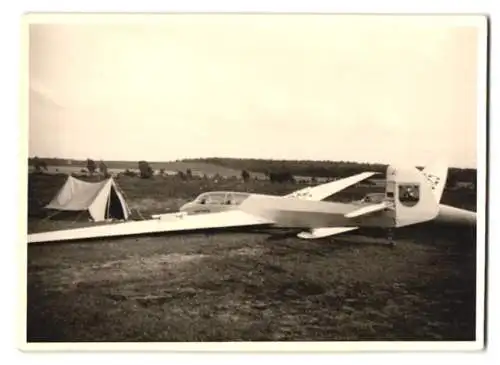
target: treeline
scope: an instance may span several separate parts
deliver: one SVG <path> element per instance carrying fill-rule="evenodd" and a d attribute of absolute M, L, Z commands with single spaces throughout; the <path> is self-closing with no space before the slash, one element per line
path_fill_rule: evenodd
<path fill-rule="evenodd" d="M 35 162 L 41 160 L 45 162 L 49 166 L 64 166 L 66 165 L 86 168 L 88 164 L 89 159 L 83 160 L 74 159 L 54 158 L 50 158 L 34 156 L 36 157 L 28 158 L 28 164 L 33 167 Z M 121 168 L 125 169 L 137 166 L 137 161 L 124 161 L 106 160 L 106 165 L 110 168 Z"/>
<path fill-rule="evenodd" d="M 343 161 L 322 161 L 300 160 L 278 160 L 256 159 L 218 158 L 206 158 L 202 159 L 186 159 L 181 161 L 188 162 L 203 162 L 230 168 L 263 173 L 269 176 L 272 173 L 282 174 L 287 173 L 297 176 L 320 177 L 328 178 L 345 177 L 364 171 L 385 172 L 387 165 L 379 164 L 362 163 Z"/>
<path fill-rule="evenodd" d="M 47 165 L 51 166 L 55 166 L 68 165 L 86 167 L 88 161 L 82 160 L 67 159 L 61 158 L 52 158 L 40 157 L 36 156 L 32 158 L 28 158 L 28 164 L 31 166 L 36 166 L 36 162 L 42 161 Z"/>
<path fill-rule="evenodd" d="M 322 161 L 300 160 L 277 160 L 255 159 L 219 158 L 205 158 L 203 159 L 185 159 L 184 162 L 203 162 L 235 169 L 242 169 L 250 171 L 263 173 L 270 177 L 278 175 L 278 180 L 288 180 L 290 175 L 295 176 L 305 176 L 319 178 L 341 178 L 367 171 L 373 171 L 385 174 L 388 164 L 362 163 L 347 161 Z M 450 167 L 448 174 L 448 181 L 450 185 L 454 185 L 458 182 L 476 183 L 477 175 L 477 170 L 469 168 L 460 168 Z"/>

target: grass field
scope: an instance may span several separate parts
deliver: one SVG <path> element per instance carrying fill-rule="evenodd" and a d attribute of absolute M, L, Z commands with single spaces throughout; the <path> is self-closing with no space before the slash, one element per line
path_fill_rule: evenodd
<path fill-rule="evenodd" d="M 440 228 L 427 224 L 397 231 L 397 246 L 390 249 L 381 231 L 365 231 L 314 241 L 299 240 L 292 235 L 265 232 L 174 235 L 28 247 L 28 288 L 27 341 L 243 341 L 290 340 L 473 340 L 475 336 L 475 231 Z M 156 212 L 143 201 L 161 202 L 161 208 L 174 207 L 200 190 L 223 189 L 285 193 L 301 187 L 257 182 L 244 186 L 236 180 L 214 185 L 200 180 L 181 185 L 173 180 L 143 180 L 120 180 L 132 205 L 140 206 L 147 212 Z M 65 179 L 38 177 L 30 180 L 32 199 L 47 201 Z M 68 222 L 42 222 L 35 217 L 30 220 L 30 231 L 44 230 L 51 224 L 66 226 Z M 473 200 L 449 191 L 446 198 L 472 206 Z M 351 189 L 339 198 L 347 199 L 365 192 Z"/>

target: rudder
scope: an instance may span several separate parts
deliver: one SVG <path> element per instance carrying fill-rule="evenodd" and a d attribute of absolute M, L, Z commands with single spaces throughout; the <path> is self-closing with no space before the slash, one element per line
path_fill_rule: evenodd
<path fill-rule="evenodd" d="M 427 181 L 430 185 L 437 203 L 439 204 L 441 200 L 445 185 L 447 180 L 448 170 L 448 166 L 444 162 L 440 161 L 426 167 L 421 171 Z"/>

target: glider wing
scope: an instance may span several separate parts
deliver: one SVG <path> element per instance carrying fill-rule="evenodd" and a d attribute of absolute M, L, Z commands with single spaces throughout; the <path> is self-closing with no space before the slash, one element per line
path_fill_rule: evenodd
<path fill-rule="evenodd" d="M 188 231 L 207 230 L 211 229 L 243 227 L 260 226 L 269 225 L 275 222 L 236 210 L 223 212 L 181 216 L 174 216 L 170 219 L 155 219 L 143 221 L 133 221 L 64 230 L 30 234 L 28 236 L 28 243 L 36 243 L 62 241 L 68 241 L 114 237 L 140 235 Z"/>
<path fill-rule="evenodd" d="M 374 175 L 378 173 L 375 172 L 364 172 L 359 174 L 342 179 L 312 187 L 307 187 L 284 196 L 287 197 L 298 198 L 308 200 L 319 201 L 324 199 L 332 195 Z"/>

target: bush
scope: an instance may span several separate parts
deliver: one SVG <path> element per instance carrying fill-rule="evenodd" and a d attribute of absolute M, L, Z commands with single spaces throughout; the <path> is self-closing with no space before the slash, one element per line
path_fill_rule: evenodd
<path fill-rule="evenodd" d="M 244 170 L 243 170 L 241 174 L 241 176 L 244 182 L 248 182 L 250 178 L 250 175 L 248 171 Z"/>
<path fill-rule="evenodd" d="M 130 177 L 135 177 L 137 176 L 135 172 L 128 169 L 126 169 L 123 173 L 123 175 Z"/>
<path fill-rule="evenodd" d="M 149 163 L 143 160 L 141 161 L 139 161 L 138 165 L 140 173 L 140 177 L 143 178 L 151 178 L 153 175 L 153 170 L 149 164 Z"/>
<path fill-rule="evenodd" d="M 36 172 L 42 172 L 42 170 L 48 171 L 47 163 L 43 160 L 35 156 L 31 161 L 31 163 L 33 166 Z"/>
<path fill-rule="evenodd" d="M 96 165 L 95 161 L 91 159 L 87 159 L 87 168 L 90 174 L 92 174 L 94 173 L 96 169 Z"/>
<path fill-rule="evenodd" d="M 288 182 L 292 183 L 296 182 L 294 177 L 290 172 L 286 171 L 282 171 L 280 172 L 270 172 L 268 175 L 271 182 L 283 183 Z"/>
<path fill-rule="evenodd" d="M 107 166 L 104 162 L 104 161 L 101 160 L 99 164 L 99 170 L 102 174 L 105 177 L 109 177 Z"/>

